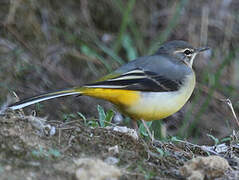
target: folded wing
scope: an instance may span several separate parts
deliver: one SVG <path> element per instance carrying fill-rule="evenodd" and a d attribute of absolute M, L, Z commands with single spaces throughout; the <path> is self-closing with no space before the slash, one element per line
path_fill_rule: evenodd
<path fill-rule="evenodd" d="M 163 92 L 176 91 L 181 87 L 182 83 L 181 81 L 177 80 L 173 80 L 163 76 L 161 76 L 154 72 L 149 71 L 145 71 L 142 69 L 137 68 L 113 78 L 108 79 L 106 80 L 93 83 L 90 84 L 86 84 L 85 87 L 100 88 L 122 89 L 133 90 L 143 91 L 154 92 Z"/>

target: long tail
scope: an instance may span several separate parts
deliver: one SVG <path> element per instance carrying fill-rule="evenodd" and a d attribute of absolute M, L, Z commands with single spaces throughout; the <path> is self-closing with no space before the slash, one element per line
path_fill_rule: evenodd
<path fill-rule="evenodd" d="M 33 104 L 43 101 L 55 98 L 60 97 L 71 95 L 77 95 L 81 94 L 80 88 L 72 88 L 70 89 L 60 90 L 53 92 L 43 94 L 39 95 L 24 99 L 20 101 L 15 103 L 8 106 L 9 109 L 13 110 L 20 109 Z"/>

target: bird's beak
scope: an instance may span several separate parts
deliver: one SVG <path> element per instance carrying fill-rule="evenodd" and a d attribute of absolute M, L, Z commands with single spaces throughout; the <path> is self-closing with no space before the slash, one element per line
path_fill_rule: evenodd
<path fill-rule="evenodd" d="M 200 47 L 202 48 L 197 48 L 196 51 L 198 53 L 211 49 L 208 47 Z"/>

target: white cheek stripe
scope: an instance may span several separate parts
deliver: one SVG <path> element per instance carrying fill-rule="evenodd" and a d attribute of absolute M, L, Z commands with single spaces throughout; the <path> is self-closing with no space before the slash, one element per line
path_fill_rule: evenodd
<path fill-rule="evenodd" d="M 193 64 L 193 62 L 194 60 L 197 54 L 198 53 L 194 53 L 191 58 L 190 63 L 191 68 Z"/>

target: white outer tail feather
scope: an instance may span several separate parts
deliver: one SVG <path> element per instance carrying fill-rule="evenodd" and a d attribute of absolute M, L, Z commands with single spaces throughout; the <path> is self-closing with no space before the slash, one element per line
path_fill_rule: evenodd
<path fill-rule="evenodd" d="M 12 110 L 15 110 L 23 108 L 27 106 L 29 106 L 33 104 L 41 102 L 47 100 L 59 97 L 68 96 L 68 95 L 81 94 L 80 92 L 66 92 L 68 93 L 57 94 L 53 94 L 52 96 L 49 94 L 45 94 L 45 98 L 44 95 L 38 97 L 32 98 L 34 99 L 29 98 L 29 101 L 25 100 L 26 102 L 21 103 L 19 102 L 18 104 L 18 102 L 14 104 L 9 106 L 8 108 Z"/>

